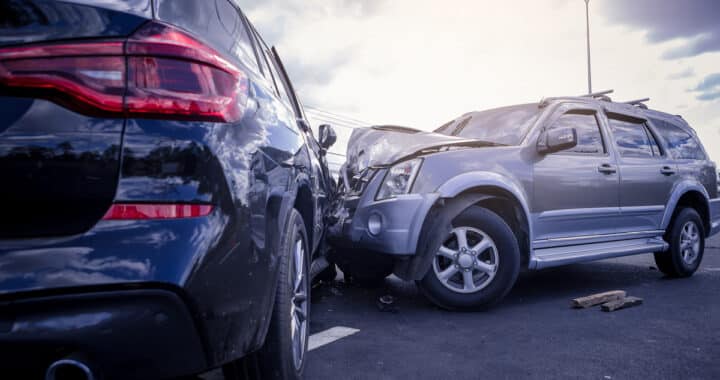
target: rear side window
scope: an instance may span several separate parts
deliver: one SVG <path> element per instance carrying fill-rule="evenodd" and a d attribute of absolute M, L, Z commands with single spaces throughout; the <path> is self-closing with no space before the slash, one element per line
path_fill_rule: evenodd
<path fill-rule="evenodd" d="M 668 149 L 676 159 L 706 160 L 706 158 L 700 144 L 696 139 L 696 138 L 682 128 L 665 121 L 657 119 L 651 119 L 658 132 L 663 138 L 666 141 Z"/>
<path fill-rule="evenodd" d="M 594 112 L 578 111 L 571 111 L 560 116 L 549 129 L 566 128 L 574 128 L 577 133 L 578 143 L 576 147 L 562 152 L 567 152 L 587 154 L 602 154 L 606 153 L 601 132 L 596 116 Z"/>
<path fill-rule="evenodd" d="M 259 72 L 258 63 L 253 50 L 251 40 L 238 9 L 227 0 L 174 0 L 156 2 L 158 19 L 183 28 L 208 43 L 219 52 L 230 55 L 249 68 Z"/>
<path fill-rule="evenodd" d="M 632 158 L 650 158 L 660 155 L 660 150 L 654 138 L 647 128 L 644 122 L 617 118 L 613 117 L 609 117 L 609 125 L 619 153 L 621 157 Z"/>

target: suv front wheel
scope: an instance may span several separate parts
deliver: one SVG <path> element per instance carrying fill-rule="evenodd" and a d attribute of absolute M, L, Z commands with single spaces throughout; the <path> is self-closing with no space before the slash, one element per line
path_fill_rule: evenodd
<path fill-rule="evenodd" d="M 655 260 L 659 270 L 670 277 L 690 277 L 699 267 L 703 257 L 705 245 L 705 233 L 701 217 L 696 210 L 689 208 L 685 208 L 678 213 L 666 234 L 665 238 L 670 246 L 668 251 L 664 252 L 657 252 L 654 254 Z"/>
<path fill-rule="evenodd" d="M 518 276 L 520 265 L 520 254 L 517 241 L 511 229 L 501 217 L 489 210 L 473 205 L 453 220 L 453 229 L 435 255 L 432 266 L 424 277 L 418 284 L 423 293 L 435 304 L 445 309 L 458 310 L 487 308 L 500 300 L 510 291 Z"/>

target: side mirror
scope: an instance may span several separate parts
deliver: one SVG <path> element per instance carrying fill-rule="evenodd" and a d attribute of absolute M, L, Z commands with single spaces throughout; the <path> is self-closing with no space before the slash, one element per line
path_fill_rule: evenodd
<path fill-rule="evenodd" d="M 576 147 L 578 143 L 576 128 L 558 128 L 545 131 L 541 134 L 537 144 L 537 149 L 540 154 L 548 154 L 567 150 Z"/>
<path fill-rule="evenodd" d="M 322 148 L 326 150 L 333 146 L 337 140 L 337 135 L 331 125 L 325 124 L 319 125 L 319 143 Z"/>

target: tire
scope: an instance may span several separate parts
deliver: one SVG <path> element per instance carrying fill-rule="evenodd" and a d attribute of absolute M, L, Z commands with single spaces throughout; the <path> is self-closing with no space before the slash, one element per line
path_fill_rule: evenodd
<path fill-rule="evenodd" d="M 308 239 L 302 217 L 296 210 L 292 210 L 287 226 L 281 239 L 279 271 L 277 288 L 271 321 L 264 345 L 259 351 L 228 365 L 223 369 L 226 379 L 234 379 L 258 378 L 264 380 L 301 380 L 305 365 L 309 334 L 310 292 Z M 299 330 L 295 329 L 296 324 L 300 326 Z"/>
<path fill-rule="evenodd" d="M 432 266 L 418 285 L 421 290 L 430 301 L 442 308 L 450 310 L 484 310 L 499 302 L 512 288 L 519 274 L 521 258 L 518 243 L 511 229 L 500 216 L 489 210 L 476 206 L 471 206 L 452 221 L 453 230 L 433 260 Z M 463 245 L 459 240 L 464 233 L 467 244 Z"/>
<path fill-rule="evenodd" d="M 704 226 L 701 218 L 697 211 L 691 208 L 686 208 L 681 210 L 673 220 L 669 229 L 666 234 L 665 238 L 670 246 L 668 251 L 654 253 L 655 261 L 659 270 L 669 277 L 676 278 L 680 278 L 692 276 L 696 272 L 700 265 L 704 254 L 705 242 L 705 235 Z"/>

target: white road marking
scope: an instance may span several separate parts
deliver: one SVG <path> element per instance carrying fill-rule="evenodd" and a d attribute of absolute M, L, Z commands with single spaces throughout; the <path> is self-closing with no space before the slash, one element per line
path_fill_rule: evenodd
<path fill-rule="evenodd" d="M 345 327 L 339 327 L 334 327 L 324 331 L 311 335 L 309 339 L 308 346 L 308 352 L 323 346 L 358 333 L 361 330 Z"/>

